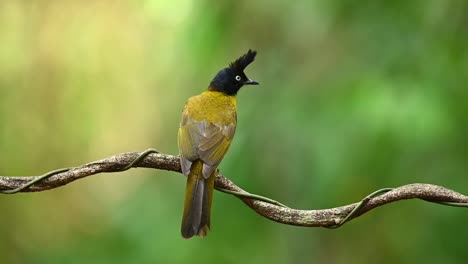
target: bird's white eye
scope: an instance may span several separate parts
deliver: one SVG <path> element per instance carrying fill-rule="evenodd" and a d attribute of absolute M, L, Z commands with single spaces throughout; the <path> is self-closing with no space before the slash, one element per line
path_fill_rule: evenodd
<path fill-rule="evenodd" d="M 241 79 L 241 76 L 238 75 L 234 78 L 238 81 L 242 80 Z"/>

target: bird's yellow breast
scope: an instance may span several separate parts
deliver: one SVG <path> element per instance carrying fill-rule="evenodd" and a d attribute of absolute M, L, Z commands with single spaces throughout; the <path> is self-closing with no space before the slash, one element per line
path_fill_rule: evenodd
<path fill-rule="evenodd" d="M 228 125 L 236 122 L 237 114 L 236 115 L 237 107 L 237 102 L 235 96 L 230 96 L 220 92 L 214 91 L 205 91 L 199 95 L 189 98 L 186 105 L 184 109 L 184 116 L 190 116 L 190 118 L 199 121 L 205 121 L 210 122 L 214 124 L 219 124 Z"/>

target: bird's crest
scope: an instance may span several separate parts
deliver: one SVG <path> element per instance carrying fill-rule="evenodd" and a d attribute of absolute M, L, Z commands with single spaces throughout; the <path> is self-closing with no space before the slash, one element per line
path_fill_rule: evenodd
<path fill-rule="evenodd" d="M 256 51 L 252 51 L 250 48 L 249 51 L 247 53 L 243 55 L 235 61 L 231 63 L 230 63 L 229 67 L 237 72 L 243 72 L 246 67 L 251 63 L 253 62 L 257 53 Z"/>

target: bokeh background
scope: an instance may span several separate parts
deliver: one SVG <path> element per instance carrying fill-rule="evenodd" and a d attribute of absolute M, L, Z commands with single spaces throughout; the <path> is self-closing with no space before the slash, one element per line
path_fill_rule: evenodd
<path fill-rule="evenodd" d="M 29 1 L 1 0 L 0 5 L 0 175 L 37 175 L 56 168 L 75 166 L 122 152 L 155 148 L 165 153 L 177 154 L 177 131 L 181 110 L 187 98 L 203 91 L 216 72 L 250 48 L 259 50 L 257 59 L 245 72 L 261 86 L 244 88 L 238 96 L 239 122 L 235 141 L 221 166 L 221 171 L 247 190 L 276 199 L 296 208 L 328 208 L 357 201 L 376 189 L 418 182 L 439 184 L 468 194 L 468 3 L 462 0 L 432 1 L 246 1 L 193 1 L 189 0 L 153 1 Z M 233 197 L 216 192 L 212 220 L 212 231 L 206 239 L 182 240 L 179 231 L 185 180 L 180 174 L 146 169 L 135 169 L 129 172 L 93 176 L 52 191 L 0 197 L 0 263 L 401 263 L 467 263 L 468 211 L 417 201 L 404 201 L 375 210 L 336 230 L 284 226 L 261 218 Z"/>

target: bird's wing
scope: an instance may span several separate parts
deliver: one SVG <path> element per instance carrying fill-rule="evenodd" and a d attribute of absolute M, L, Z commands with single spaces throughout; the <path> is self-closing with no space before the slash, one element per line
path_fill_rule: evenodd
<path fill-rule="evenodd" d="M 181 163 L 182 171 L 185 175 L 189 174 L 192 162 L 198 159 L 202 160 L 203 164 L 203 176 L 207 179 L 220 163 L 229 148 L 233 138 L 236 126 L 236 120 L 235 116 L 231 121 L 226 124 L 216 124 L 205 120 L 201 121 L 192 119 L 189 114 L 184 111 L 182 117 L 182 121 L 179 129 L 178 140 Z"/>

